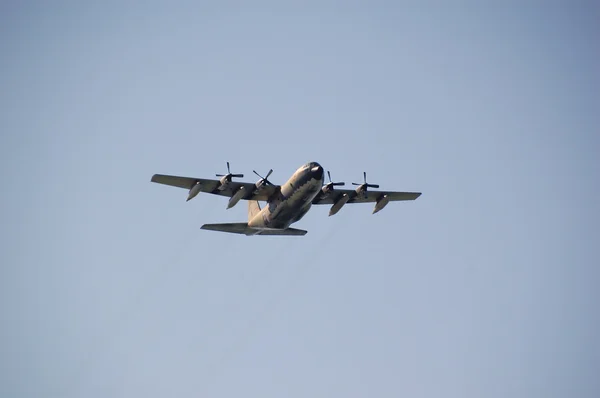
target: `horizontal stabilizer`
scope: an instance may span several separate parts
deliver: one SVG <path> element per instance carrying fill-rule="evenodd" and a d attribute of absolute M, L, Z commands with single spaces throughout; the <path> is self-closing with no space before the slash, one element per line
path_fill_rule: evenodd
<path fill-rule="evenodd" d="M 247 223 L 223 223 L 219 224 L 204 224 L 201 229 L 231 233 L 250 235 L 269 235 L 273 236 L 277 235 L 298 236 L 306 235 L 307 231 L 293 228 L 281 229 L 262 229 L 250 228 Z"/>

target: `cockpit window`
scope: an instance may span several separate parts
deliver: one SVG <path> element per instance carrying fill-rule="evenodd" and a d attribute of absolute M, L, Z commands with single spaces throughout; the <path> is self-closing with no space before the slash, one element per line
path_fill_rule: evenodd
<path fill-rule="evenodd" d="M 310 168 L 313 164 L 313 162 L 309 162 L 305 164 L 298 169 L 297 172 L 301 172 L 310 169 Z"/>

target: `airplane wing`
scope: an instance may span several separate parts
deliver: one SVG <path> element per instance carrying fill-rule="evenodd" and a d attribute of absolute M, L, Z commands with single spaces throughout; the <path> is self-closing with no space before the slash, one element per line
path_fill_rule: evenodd
<path fill-rule="evenodd" d="M 189 190 L 194 186 L 199 185 L 199 192 L 209 193 L 227 197 L 231 197 L 237 192 L 240 187 L 244 187 L 246 194 L 240 199 L 265 201 L 269 199 L 272 195 L 276 193 L 279 187 L 275 185 L 265 185 L 256 193 L 256 185 L 253 183 L 231 181 L 224 190 L 219 190 L 220 182 L 219 180 L 175 176 L 169 175 L 156 174 L 151 178 L 151 182 L 182 188 Z"/>
<path fill-rule="evenodd" d="M 367 191 L 365 196 L 357 194 L 355 190 L 340 189 L 336 189 L 328 195 L 324 195 L 322 192 L 316 196 L 312 203 L 315 204 L 334 204 L 345 194 L 351 198 L 346 203 L 369 203 L 374 202 L 387 195 L 389 201 L 398 201 L 415 200 L 422 194 L 419 192 L 406 192 L 384 191 Z"/>

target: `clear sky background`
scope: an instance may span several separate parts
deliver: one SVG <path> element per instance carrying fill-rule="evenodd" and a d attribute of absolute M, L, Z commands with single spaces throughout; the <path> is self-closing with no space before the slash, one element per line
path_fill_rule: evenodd
<path fill-rule="evenodd" d="M 191 397 L 600 397 L 600 231 L 600 7 L 590 2 L 413 2 L 305 2 L 301 5 L 210 3 L 99 2 L 98 6 L 79 2 L 3 2 L 0 8 L 0 165 L 2 181 L 0 242 L 0 397 Z M 304 162 L 319 161 L 338 181 L 361 181 L 363 171 L 384 189 L 424 192 L 417 201 L 392 203 L 375 216 L 370 205 L 348 205 L 333 217 L 327 217 L 329 206 L 314 207 L 295 227 L 309 230 L 305 237 L 249 237 L 199 230 L 203 223 L 246 221 L 246 202 L 226 211 L 226 199 L 202 194 L 186 204 L 187 191 L 149 182 L 154 172 L 209 178 L 226 170 L 226 160 L 250 182 L 273 167 L 272 182 L 282 183 Z"/>

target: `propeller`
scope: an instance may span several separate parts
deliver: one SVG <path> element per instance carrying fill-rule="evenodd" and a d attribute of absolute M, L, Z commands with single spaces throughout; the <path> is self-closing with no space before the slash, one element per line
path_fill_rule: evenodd
<path fill-rule="evenodd" d="M 232 177 L 238 178 L 242 178 L 245 176 L 242 174 L 232 174 L 230 171 L 230 164 L 231 163 L 227 162 L 227 168 L 228 174 L 224 175 L 225 174 L 216 174 L 217 177 L 227 177 L 227 180 L 231 181 Z"/>
<path fill-rule="evenodd" d="M 330 183 L 326 184 L 327 187 L 340 186 L 344 186 L 345 184 L 345 182 L 332 182 L 331 176 L 329 171 L 327 172 Z"/>
<path fill-rule="evenodd" d="M 366 172 L 364 172 L 364 183 L 362 184 L 358 183 L 354 183 L 354 182 L 351 184 L 358 186 L 363 186 L 366 188 L 379 188 L 379 185 L 377 184 L 368 184 L 366 178 Z"/>
<path fill-rule="evenodd" d="M 253 172 L 262 179 L 256 184 L 259 185 L 258 183 L 260 183 L 260 185 L 266 184 L 267 185 L 275 185 L 268 181 L 268 177 L 272 174 L 273 170 L 271 168 L 265 177 L 263 177 L 258 173 L 254 170 L 253 171 Z"/>

